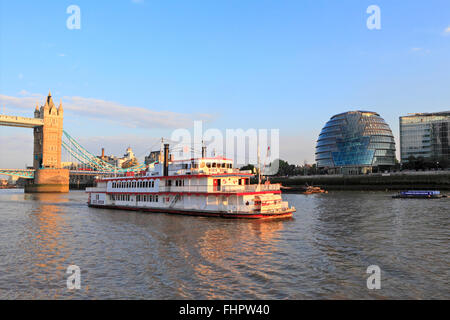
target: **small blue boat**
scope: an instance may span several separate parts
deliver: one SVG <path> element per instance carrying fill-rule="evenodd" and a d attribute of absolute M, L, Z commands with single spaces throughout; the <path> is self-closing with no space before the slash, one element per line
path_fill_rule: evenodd
<path fill-rule="evenodd" d="M 412 191 L 402 191 L 398 193 L 399 194 L 393 196 L 393 198 L 405 198 L 424 199 L 433 199 L 445 197 L 439 192 L 441 191 L 428 191 L 420 190 L 418 191 L 414 190 Z"/>

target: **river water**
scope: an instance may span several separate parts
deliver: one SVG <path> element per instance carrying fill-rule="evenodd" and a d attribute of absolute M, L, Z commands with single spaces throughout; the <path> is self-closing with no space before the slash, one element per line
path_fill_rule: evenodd
<path fill-rule="evenodd" d="M 385 299 L 400 298 L 423 299 L 450 299 L 450 255 L 449 251 L 450 231 L 450 198 L 435 200 L 412 200 L 392 199 L 390 193 L 378 192 L 332 192 L 328 194 L 310 195 L 287 194 L 282 196 L 298 209 L 294 219 L 278 221 L 245 221 L 97 209 L 86 207 L 87 196 L 82 192 L 71 192 L 67 194 L 24 194 L 22 190 L 0 190 L 0 299 L 355 299 Z M 369 276 L 366 272 L 369 265 L 378 265 L 381 270 L 381 290 L 368 290 L 366 282 Z M 69 290 L 66 283 L 69 276 L 66 272 L 69 265 L 77 265 L 81 271 L 81 289 Z"/>

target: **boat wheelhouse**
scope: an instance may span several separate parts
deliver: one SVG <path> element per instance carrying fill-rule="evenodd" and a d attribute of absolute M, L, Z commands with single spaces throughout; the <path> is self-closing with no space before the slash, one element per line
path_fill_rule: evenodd
<path fill-rule="evenodd" d="M 132 210 L 233 218 L 282 218 L 291 217 L 295 209 L 282 200 L 281 195 L 280 184 L 251 184 L 250 179 L 254 174 L 250 171 L 242 171 L 233 167 L 233 160 L 220 157 L 205 157 L 180 160 L 172 160 L 168 153 L 169 147 L 167 143 L 164 147 L 164 156 L 157 162 L 151 164 L 148 169 L 137 174 L 133 173 L 127 173 L 121 176 L 107 177 L 98 179 L 96 187 L 86 189 L 89 195 L 88 206 L 93 207 Z"/>

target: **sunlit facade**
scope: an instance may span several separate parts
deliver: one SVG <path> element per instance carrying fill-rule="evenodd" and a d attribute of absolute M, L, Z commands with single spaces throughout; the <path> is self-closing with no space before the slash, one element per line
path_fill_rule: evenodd
<path fill-rule="evenodd" d="M 319 169 L 325 170 L 329 173 L 339 173 L 356 174 L 373 172 L 379 169 L 383 170 L 395 165 L 395 141 L 391 130 L 387 123 L 376 112 L 362 111 L 350 111 L 333 116 L 326 124 L 322 130 L 319 136 L 316 147 L 316 161 Z"/>
<path fill-rule="evenodd" d="M 410 157 L 418 158 L 422 157 L 427 160 L 438 161 L 442 159 L 450 160 L 449 146 L 450 136 L 450 111 L 445 112 L 431 113 L 421 113 L 400 117 L 400 150 L 402 162 L 407 162 Z"/>

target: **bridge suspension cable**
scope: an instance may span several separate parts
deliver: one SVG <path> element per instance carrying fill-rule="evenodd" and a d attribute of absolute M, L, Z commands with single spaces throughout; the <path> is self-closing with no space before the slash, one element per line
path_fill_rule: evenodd
<path fill-rule="evenodd" d="M 121 168 L 111 164 L 105 161 L 94 155 L 87 150 L 82 146 L 72 137 L 65 131 L 63 131 L 63 135 L 67 140 L 67 142 L 63 140 L 62 143 L 63 148 L 68 151 L 70 155 L 77 159 L 81 163 L 96 171 L 109 172 L 113 173 L 115 172 L 119 173 L 128 172 L 136 172 L 144 170 L 147 166 L 143 164 L 134 166 L 127 168 Z"/>

